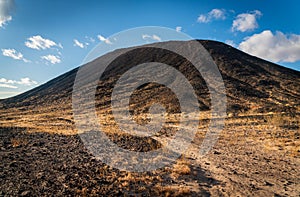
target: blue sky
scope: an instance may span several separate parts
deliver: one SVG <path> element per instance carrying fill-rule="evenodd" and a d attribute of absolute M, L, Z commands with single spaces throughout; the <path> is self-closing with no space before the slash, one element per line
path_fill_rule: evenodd
<path fill-rule="evenodd" d="M 12 96 L 37 86 L 67 71 L 80 65 L 88 53 L 99 43 L 112 44 L 108 37 L 118 32 L 128 29 L 143 26 L 160 26 L 175 29 L 198 39 L 209 39 L 225 42 L 248 53 L 296 70 L 300 70 L 300 44 L 299 1 L 267 1 L 257 0 L 245 1 L 228 0 L 220 1 L 216 0 L 181 1 L 170 0 L 160 1 L 96 1 L 28 0 L 0 0 L 0 98 Z M 152 34 L 150 38 L 154 41 L 160 41 L 159 35 Z"/>

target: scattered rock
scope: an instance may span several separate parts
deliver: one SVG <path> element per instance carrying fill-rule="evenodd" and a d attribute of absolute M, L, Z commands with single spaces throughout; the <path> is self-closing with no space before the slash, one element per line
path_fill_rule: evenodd
<path fill-rule="evenodd" d="M 30 196 L 30 193 L 32 193 L 28 190 L 24 191 L 19 195 L 25 197 Z"/>
<path fill-rule="evenodd" d="M 266 181 L 265 184 L 267 186 L 273 186 L 274 184 L 270 182 Z"/>

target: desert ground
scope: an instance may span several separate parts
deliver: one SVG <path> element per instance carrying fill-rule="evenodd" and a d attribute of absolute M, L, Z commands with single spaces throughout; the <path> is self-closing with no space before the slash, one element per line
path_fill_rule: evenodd
<path fill-rule="evenodd" d="M 1 126 L 1 196 L 8 196 L 16 195 L 25 196 L 45 195 L 72 196 L 94 196 L 101 195 L 113 196 L 117 195 L 126 196 L 241 196 L 298 196 L 300 192 L 300 148 L 299 115 L 292 117 L 284 114 L 246 115 L 227 118 L 225 124 L 225 128 L 221 133 L 217 142 L 212 150 L 207 155 L 200 157 L 198 152 L 205 133 L 201 132 L 197 133 L 188 151 L 173 164 L 154 171 L 141 173 L 121 171 L 113 168 L 98 160 L 86 150 L 79 136 L 74 132 L 71 119 L 57 119 L 57 121 L 42 127 L 43 121 L 39 116 L 30 124 L 26 121 L 7 120 L 5 124 Z M 108 130 L 107 135 L 118 144 L 125 148 L 132 148 L 132 141 L 137 142 L 133 147 L 137 149 L 143 146 L 152 146 L 146 143 L 137 143 L 138 139 L 131 139 L 127 136 L 111 135 Z M 59 125 L 60 121 L 71 122 L 69 127 Z M 207 121 L 203 120 L 199 127 L 203 128 L 207 127 Z"/>

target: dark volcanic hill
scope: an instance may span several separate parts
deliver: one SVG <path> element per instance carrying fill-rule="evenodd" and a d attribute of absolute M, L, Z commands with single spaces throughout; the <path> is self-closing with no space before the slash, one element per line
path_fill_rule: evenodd
<path fill-rule="evenodd" d="M 249 111 L 254 113 L 281 112 L 295 113 L 299 109 L 300 103 L 300 72 L 283 67 L 247 54 L 221 42 L 200 40 L 199 42 L 205 47 L 212 57 L 219 69 L 224 80 L 228 102 L 227 112 L 235 114 Z M 141 62 L 148 61 L 153 61 L 157 58 L 167 59 L 165 63 L 172 64 L 186 76 L 192 83 L 197 94 L 200 105 L 203 110 L 209 110 L 209 104 L 208 91 L 202 78 L 194 71 L 186 60 L 178 58 L 173 54 L 161 51 L 155 51 L 161 54 L 160 57 L 149 56 L 153 49 L 149 48 L 120 57 L 110 65 L 104 75 L 111 80 L 100 82 L 97 95 L 102 96 L 109 96 L 113 85 L 121 74 L 127 69 Z M 38 107 L 47 106 L 51 108 L 62 105 L 70 107 L 73 84 L 78 67 L 36 88 L 11 98 L 5 99 L 0 101 L 0 105 L 2 109 L 13 108 L 18 108 L 33 109 Z M 142 87 L 139 91 L 152 89 L 153 90 L 148 94 L 152 96 L 161 93 L 163 87 L 159 88 L 159 84 L 149 84 Z M 106 105 L 107 101 L 99 101 Z M 98 59 L 94 60 L 96 64 Z M 135 56 L 138 52 L 138 57 Z"/>

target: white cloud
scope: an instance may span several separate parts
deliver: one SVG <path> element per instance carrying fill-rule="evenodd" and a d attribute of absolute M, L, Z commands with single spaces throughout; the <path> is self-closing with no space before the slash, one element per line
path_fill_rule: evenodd
<path fill-rule="evenodd" d="M 256 29 L 258 27 L 257 18 L 258 18 L 263 15 L 262 14 L 259 10 L 255 10 L 249 13 L 244 13 L 237 15 L 236 19 L 233 22 L 232 27 L 232 31 L 239 31 L 244 32 Z"/>
<path fill-rule="evenodd" d="M 0 82 L 0 87 L 6 88 L 10 88 L 15 89 L 19 87 L 7 84 L 1 84 Z"/>
<path fill-rule="evenodd" d="M 207 17 L 208 16 L 206 16 L 202 14 L 198 17 L 197 22 L 202 23 L 208 23 L 209 21 Z"/>
<path fill-rule="evenodd" d="M 27 86 L 36 85 L 37 83 L 38 82 L 34 81 L 27 77 L 23 78 L 21 78 L 20 81 L 15 82 L 18 84 Z"/>
<path fill-rule="evenodd" d="M 79 46 L 77 47 L 84 48 L 85 47 L 84 43 L 79 42 L 77 39 L 72 40 L 74 41 L 74 46 Z"/>
<path fill-rule="evenodd" d="M 56 64 L 61 62 L 61 60 L 59 56 L 51 55 L 47 55 L 45 56 L 41 56 L 41 58 L 51 63 L 52 64 Z"/>
<path fill-rule="evenodd" d="M 0 15 L 0 27 L 2 27 L 8 22 L 12 20 L 12 16 L 4 16 Z"/>
<path fill-rule="evenodd" d="M 12 84 L 15 83 L 14 80 L 9 80 L 4 78 L 0 78 L 0 83 Z"/>
<path fill-rule="evenodd" d="M 89 46 L 89 45 L 94 43 L 95 41 L 95 39 L 91 37 L 87 36 L 85 36 L 84 39 L 85 41 L 84 42 L 77 40 L 79 39 L 75 39 L 73 40 L 74 44 L 73 45 L 81 48 L 85 48 Z M 109 40 L 100 35 L 99 34 L 98 39 L 101 41 L 103 41 L 108 44 L 112 44 Z"/>
<path fill-rule="evenodd" d="M 5 56 L 10 57 L 14 59 L 20 60 L 24 57 L 23 56 L 20 52 L 18 52 L 14 49 L 0 49 L 2 50 L 2 54 Z"/>
<path fill-rule="evenodd" d="M 233 40 L 226 40 L 225 43 L 233 47 L 237 47 L 237 45 L 235 44 Z"/>
<path fill-rule="evenodd" d="M 225 12 L 225 10 L 223 9 L 213 9 L 209 12 L 210 13 L 204 14 L 199 15 L 198 19 L 196 20 L 200 23 L 207 23 L 213 20 L 222 20 L 226 19 Z"/>
<path fill-rule="evenodd" d="M 63 49 L 63 47 L 61 43 L 60 42 L 57 46 L 62 49 Z"/>
<path fill-rule="evenodd" d="M 108 39 L 101 35 L 99 35 L 97 36 L 99 40 L 106 43 L 107 44 L 112 44 L 112 42 Z"/>
<path fill-rule="evenodd" d="M 209 16 L 213 17 L 211 18 L 219 19 L 223 19 L 223 21 L 226 17 L 225 16 L 225 11 L 222 9 L 223 10 L 219 9 L 213 9 L 213 11 L 212 9 L 210 13 L 209 11 Z"/>
<path fill-rule="evenodd" d="M 151 40 L 157 41 L 161 41 L 161 38 L 158 36 L 154 34 L 152 36 L 147 34 L 143 34 L 142 37 L 143 39 L 148 41 Z"/>
<path fill-rule="evenodd" d="M 152 35 L 153 40 L 160 41 L 161 41 L 161 38 L 158 36 L 154 34 L 155 35 Z"/>
<path fill-rule="evenodd" d="M 31 78 L 26 77 L 25 78 L 21 78 L 21 79 L 17 81 L 18 80 L 13 80 L 2 78 L 0 78 L 0 87 L 11 88 L 18 88 L 18 87 L 14 85 L 17 85 L 30 86 L 38 84 L 36 81 L 29 79 Z"/>
<path fill-rule="evenodd" d="M 10 57 L 17 60 L 22 60 L 27 63 L 27 62 L 31 62 L 30 61 L 24 58 L 22 53 L 18 52 L 14 49 L 0 49 L 2 50 L 2 54 L 5 56 Z"/>
<path fill-rule="evenodd" d="M 1 27 L 3 28 L 6 23 L 12 20 L 12 18 L 11 13 L 14 8 L 14 0 L 1 0 L 0 3 L 0 29 Z"/>
<path fill-rule="evenodd" d="M 295 62 L 300 60 L 300 35 L 293 34 L 289 35 L 286 35 L 278 30 L 274 35 L 270 30 L 266 30 L 258 34 L 255 34 L 249 37 L 245 38 L 245 40 L 239 44 L 239 49 L 252 55 L 275 62 Z"/>
<path fill-rule="evenodd" d="M 49 39 L 46 39 L 40 36 L 41 35 L 35 35 L 37 36 L 33 36 L 27 39 L 27 41 L 25 43 L 26 46 L 30 48 L 39 50 L 44 49 L 50 48 L 54 46 L 59 46 L 57 47 L 63 48 L 63 47 L 60 43 L 58 44 L 53 41 Z"/>
<path fill-rule="evenodd" d="M 177 32 L 181 32 L 182 28 L 181 26 L 177 26 L 176 29 Z"/>
<path fill-rule="evenodd" d="M 85 48 L 89 45 L 91 44 L 88 42 L 84 42 L 84 43 L 79 41 L 76 39 L 72 40 L 74 41 L 74 46 L 77 46 L 81 48 Z"/>

